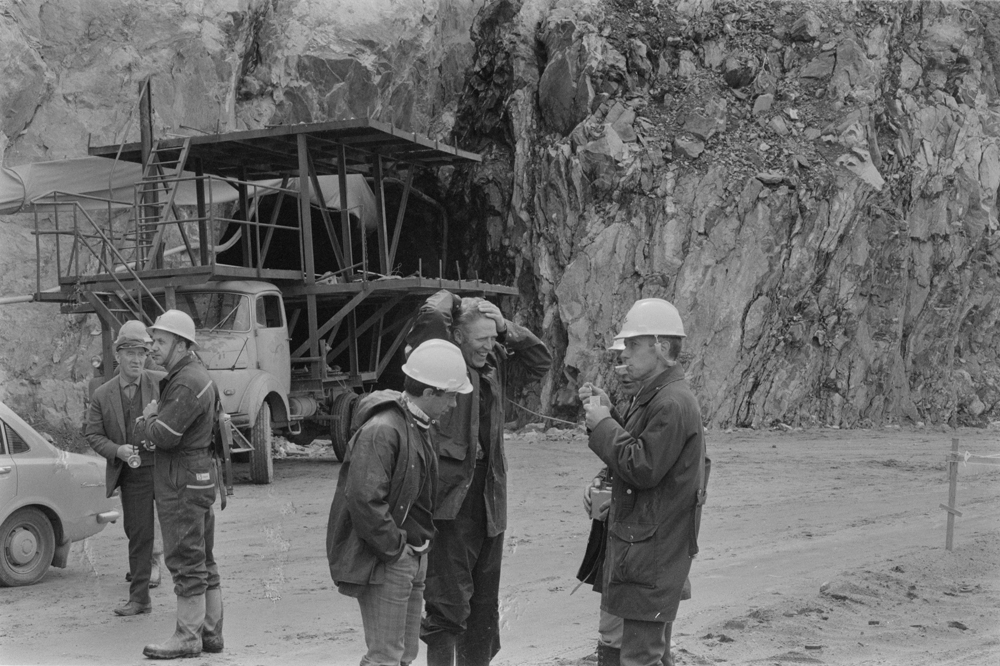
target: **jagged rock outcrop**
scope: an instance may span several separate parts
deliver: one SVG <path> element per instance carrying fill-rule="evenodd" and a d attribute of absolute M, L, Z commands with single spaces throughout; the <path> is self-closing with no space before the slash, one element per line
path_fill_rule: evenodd
<path fill-rule="evenodd" d="M 468 28 L 483 0 L 371 0 L 347 3 L 323 3 L 306 0 L 231 0 L 148 2 L 142 0 L 60 3 L 39 0 L 0 0 L 0 110 L 0 155 L 5 166 L 85 155 L 89 145 L 104 145 L 139 139 L 136 111 L 139 84 L 147 75 L 152 81 L 155 132 L 159 136 L 259 128 L 265 125 L 369 117 L 446 140 L 473 49 Z M 53 427 L 78 428 L 93 356 L 99 352 L 99 327 L 94 317 L 62 317 L 54 304 L 0 304 L 0 397 L 27 415 L 42 417 Z M 24 214 L 0 217 L 0 298 L 35 292 L 33 217 Z M 43 246 L 42 289 L 55 286 L 53 245 Z"/>
<path fill-rule="evenodd" d="M 533 2 L 491 1 L 474 28 L 478 58 L 473 80 L 486 81 L 494 68 L 530 73 L 473 89 L 460 113 L 460 136 L 488 153 L 508 158 L 509 168 L 483 167 L 470 196 L 473 203 L 495 191 L 510 192 L 510 206 L 491 211 L 480 224 L 506 224 L 497 248 L 507 252 L 520 280 L 538 290 L 534 316 L 560 350 L 563 364 L 545 394 L 556 410 L 575 411 L 575 387 L 584 379 L 612 382 L 605 345 L 634 298 L 661 296 L 679 305 L 689 332 L 685 357 L 708 422 L 717 426 L 811 425 L 870 426 L 891 423 L 982 423 L 997 416 L 997 286 L 998 20 L 995 4 L 910 3 L 560 2 L 541 16 Z M 544 51 L 512 51 L 507 46 L 533 32 Z M 479 113 L 487 99 L 500 126 L 484 127 Z M 537 88 L 538 105 L 522 104 Z M 590 99 L 590 113 L 582 115 L 581 99 Z"/>
<path fill-rule="evenodd" d="M 576 386 L 591 379 L 613 386 L 607 342 L 634 298 L 659 295 L 679 305 L 689 333 L 683 358 L 711 426 L 832 425 L 850 427 L 902 423 L 982 424 L 999 417 L 1000 379 L 997 363 L 997 193 L 1000 186 L 1000 8 L 990 2 L 734 2 L 727 0 L 456 0 L 356 3 L 345 13 L 305 0 L 142 3 L 131 0 L 88 3 L 60 13 L 39 0 L 1 4 L 0 49 L 7 77 L 0 140 L 8 164 L 83 153 L 88 133 L 100 144 L 124 137 L 138 80 L 152 74 L 159 131 L 214 130 L 367 115 L 443 138 L 484 154 L 482 166 L 445 173 L 440 187 L 453 221 L 449 248 L 471 258 L 480 277 L 517 283 L 522 293 L 517 316 L 540 330 L 557 351 L 558 363 L 537 397 L 545 411 L 576 418 Z M 57 413 L 86 378 L 94 324 L 86 320 L 49 325 L 55 342 L 27 340 L 5 310 L 0 312 L 0 392 L 31 397 Z M 32 267 L 18 263 L 33 245 L 23 218 L 0 222 L 0 286 L 5 293 L 32 291 Z M 71 390 L 41 389 L 41 382 L 61 382 Z"/>

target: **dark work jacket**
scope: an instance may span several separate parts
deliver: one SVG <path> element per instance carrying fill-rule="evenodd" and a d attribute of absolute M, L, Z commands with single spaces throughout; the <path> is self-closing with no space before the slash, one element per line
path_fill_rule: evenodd
<path fill-rule="evenodd" d="M 107 459 L 106 478 L 106 494 L 110 498 L 119 484 L 119 478 L 125 462 L 116 456 L 119 446 L 128 443 L 128 436 L 135 423 L 125 424 L 119 375 L 117 374 L 94 391 L 88 410 L 84 433 L 88 444 L 99 454 Z M 141 410 L 152 400 L 159 397 L 158 379 L 163 376 L 162 372 L 142 370 L 138 383 L 137 416 L 141 415 Z"/>
<path fill-rule="evenodd" d="M 357 590 L 351 591 L 351 586 L 384 583 L 385 564 L 397 561 L 405 549 L 407 535 L 401 527 L 425 480 L 434 486 L 437 480 L 437 464 L 426 430 L 420 428 L 403 401 L 402 393 L 394 391 L 377 391 L 362 398 L 358 404 L 356 417 L 362 424 L 351 440 L 340 471 L 328 521 L 327 552 L 331 576 L 344 593 L 356 596 Z"/>
<path fill-rule="evenodd" d="M 158 454 L 171 454 L 202 449 L 208 450 L 212 443 L 213 430 L 216 419 L 216 389 L 204 365 L 192 353 L 188 353 L 171 369 L 160 383 L 160 398 L 158 402 L 158 414 L 146 422 L 146 439 L 155 445 Z"/>
<path fill-rule="evenodd" d="M 697 535 L 700 514 L 699 499 L 705 471 L 705 445 L 700 410 L 696 399 L 687 384 L 681 366 L 673 366 L 648 382 L 636 397 L 625 417 L 624 427 L 612 418 L 603 419 L 590 434 L 589 447 L 605 462 L 612 474 L 612 498 L 603 574 L 602 610 L 623 618 L 648 621 L 671 622 L 675 619 L 693 557 L 698 552 Z"/>
<path fill-rule="evenodd" d="M 507 516 L 506 486 L 507 464 L 503 443 L 506 390 L 508 382 L 526 383 L 544 376 L 551 366 L 551 356 L 547 346 L 526 328 L 506 320 L 506 333 L 498 336 L 497 343 L 483 368 L 467 367 L 473 388 L 471 393 L 457 395 L 457 406 L 441 417 L 431 428 L 432 438 L 439 457 L 439 486 L 434 519 L 451 520 L 456 517 L 464 502 L 475 472 L 477 444 L 479 439 L 479 406 L 482 383 L 489 382 L 492 392 L 489 456 L 484 494 L 488 536 L 493 537 L 506 530 Z M 451 325 L 461 299 L 444 289 L 430 297 L 420 310 L 406 341 L 414 348 L 427 339 L 441 338 L 452 341 Z"/>

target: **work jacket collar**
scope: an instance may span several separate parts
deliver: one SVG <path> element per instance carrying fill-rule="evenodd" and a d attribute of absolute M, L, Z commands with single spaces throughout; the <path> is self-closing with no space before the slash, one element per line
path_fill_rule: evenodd
<path fill-rule="evenodd" d="M 168 382 L 183 368 L 189 364 L 194 362 L 195 358 L 192 352 L 189 351 L 186 355 L 181 358 L 168 373 L 165 379 Z"/>
<path fill-rule="evenodd" d="M 633 409 L 638 407 L 647 405 L 658 392 L 660 389 L 669 384 L 684 379 L 684 370 L 678 363 L 650 379 L 643 387 L 637 395 L 632 405 Z"/>

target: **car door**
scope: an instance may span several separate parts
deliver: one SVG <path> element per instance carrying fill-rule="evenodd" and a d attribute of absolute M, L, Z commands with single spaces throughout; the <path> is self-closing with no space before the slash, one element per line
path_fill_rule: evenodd
<path fill-rule="evenodd" d="M 15 501 L 17 494 L 17 468 L 10 453 L 10 445 L 8 441 L 8 428 L 6 423 L 0 420 L 0 521 L 9 513 L 9 505 Z"/>

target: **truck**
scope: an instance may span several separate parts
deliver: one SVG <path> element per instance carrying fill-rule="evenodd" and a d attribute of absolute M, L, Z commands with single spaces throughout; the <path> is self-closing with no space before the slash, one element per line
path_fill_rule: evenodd
<path fill-rule="evenodd" d="M 156 139 L 145 134 L 139 143 L 90 147 L 93 159 L 114 160 L 115 181 L 102 194 L 56 191 L 32 202 L 39 265 L 35 301 L 59 302 L 64 313 L 95 313 L 101 322 L 103 371 L 108 379 L 115 372 L 111 342 L 125 319 L 151 321 L 172 307 L 189 313 L 197 326 L 198 353 L 220 391 L 223 407 L 239 435 L 232 453 L 249 457 L 251 482 L 264 484 L 272 482 L 274 434 L 298 435 L 305 425 L 329 434 L 336 458 L 342 460 L 347 448 L 357 394 L 390 381 L 401 364 L 405 335 L 420 303 L 439 289 L 486 297 L 516 295 L 516 288 L 481 281 L 458 261 L 447 267 L 448 220 L 443 207 L 413 186 L 418 171 L 478 163 L 482 157 L 368 118 L 213 134 Z M 54 243 L 58 288 L 42 289 L 43 243 Z"/>

